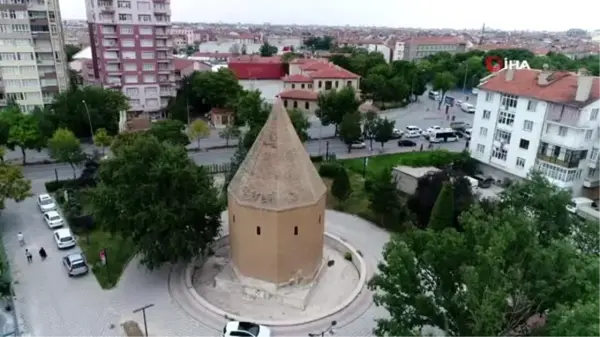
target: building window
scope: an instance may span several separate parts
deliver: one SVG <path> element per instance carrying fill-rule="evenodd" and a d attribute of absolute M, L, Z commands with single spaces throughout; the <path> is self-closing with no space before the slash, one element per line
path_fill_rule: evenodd
<path fill-rule="evenodd" d="M 487 133 L 488 129 L 484 127 L 481 127 L 480 130 L 480 136 L 485 137 L 487 136 Z"/>
<path fill-rule="evenodd" d="M 503 107 L 508 110 L 510 108 L 516 108 L 518 99 L 517 100 L 517 96 L 512 95 L 502 94 L 501 97 L 501 107 Z"/>
<path fill-rule="evenodd" d="M 310 109 L 310 105 L 309 102 L 305 102 L 305 110 L 309 110 Z"/>
<path fill-rule="evenodd" d="M 130 99 L 130 104 L 136 106 L 140 104 L 140 100 L 138 99 Z"/>
<path fill-rule="evenodd" d="M 347 81 L 346 85 L 349 87 L 353 86 L 352 85 L 352 81 Z"/>
<path fill-rule="evenodd" d="M 590 120 L 592 121 L 597 119 L 599 111 L 599 108 L 595 108 L 591 110 L 590 116 Z"/>
<path fill-rule="evenodd" d="M 294 235 L 298 235 L 298 228 L 296 225 L 294 228 Z"/>
<path fill-rule="evenodd" d="M 535 112 L 537 107 L 537 102 L 535 101 L 529 100 L 528 103 L 527 107 L 527 111 Z"/>
<path fill-rule="evenodd" d="M 595 148 L 593 148 L 590 155 L 590 160 L 592 161 L 596 161 L 598 158 L 599 149 Z"/>
<path fill-rule="evenodd" d="M 325 81 L 325 90 L 330 90 L 332 87 L 332 81 Z"/>
<path fill-rule="evenodd" d="M 594 178 L 595 175 L 597 170 L 596 168 L 588 168 L 588 178 Z"/>
<path fill-rule="evenodd" d="M 485 146 L 482 144 L 477 144 L 476 148 L 476 152 L 480 154 L 483 154 L 485 149 Z"/>
<path fill-rule="evenodd" d="M 158 88 L 156 87 L 146 87 L 144 90 L 145 95 L 148 96 L 154 96 L 158 95 Z"/>
<path fill-rule="evenodd" d="M 533 127 L 533 121 L 527 120 L 525 120 L 523 126 L 523 130 L 526 131 L 532 131 Z"/>
<path fill-rule="evenodd" d="M 119 14 L 118 17 L 119 17 L 119 21 L 131 21 L 132 19 L 132 15 L 130 14 Z"/>
<path fill-rule="evenodd" d="M 524 168 L 525 166 L 525 159 L 520 157 L 519 156 L 516 160 L 516 167 L 519 168 Z"/>
<path fill-rule="evenodd" d="M 140 46 L 143 47 L 152 47 L 154 44 L 154 40 L 144 39 L 140 41 Z"/>
<path fill-rule="evenodd" d="M 261 230 L 260 226 L 257 226 L 256 229 L 256 233 L 257 235 L 261 235 Z"/>
<path fill-rule="evenodd" d="M 313 84 L 311 83 L 312 84 L 307 84 L 308 89 L 312 89 L 313 88 Z"/>
<path fill-rule="evenodd" d="M 577 169 L 575 168 L 571 169 L 567 169 L 556 165 L 545 163 L 540 163 L 536 168 L 543 174 L 552 179 L 558 180 L 564 182 L 570 182 L 579 179 L 581 176 L 581 169 Z"/>
<path fill-rule="evenodd" d="M 298 102 L 297 101 L 293 101 L 293 107 L 295 110 L 298 106 Z"/>
<path fill-rule="evenodd" d="M 152 83 L 156 82 L 156 79 L 154 75 L 148 74 L 143 76 L 144 83 Z"/>
<path fill-rule="evenodd" d="M 139 22 L 151 22 L 152 20 L 152 16 L 150 15 L 138 15 L 138 18 Z"/>
<path fill-rule="evenodd" d="M 519 147 L 522 149 L 526 149 L 527 150 L 529 146 L 529 140 L 524 139 L 520 139 Z"/>
<path fill-rule="evenodd" d="M 499 116 L 498 123 L 500 124 L 504 124 L 506 125 L 511 126 L 514 124 L 515 114 L 513 113 L 502 111 L 500 111 Z"/>
<path fill-rule="evenodd" d="M 154 59 L 154 52 L 142 52 L 142 59 Z"/>
<path fill-rule="evenodd" d="M 232 218 L 232 222 L 235 223 L 235 216 L 233 213 Z"/>
<path fill-rule="evenodd" d="M 585 140 L 590 140 L 592 138 L 593 130 L 587 130 L 585 133 Z"/>
<path fill-rule="evenodd" d="M 301 89 L 305 89 L 305 84 L 301 84 Z"/>
<path fill-rule="evenodd" d="M 322 81 L 318 81 L 318 88 L 322 88 Z"/>
<path fill-rule="evenodd" d="M 136 52 L 134 51 L 127 51 L 122 53 L 122 57 L 125 59 L 135 59 L 136 57 Z"/>
<path fill-rule="evenodd" d="M 505 131 L 499 130 L 497 130 L 494 138 L 495 140 L 505 144 L 510 144 L 511 137 L 511 133 Z"/>
<path fill-rule="evenodd" d="M 486 92 L 486 94 L 485 101 L 487 102 L 491 102 L 493 99 L 493 93 L 491 92 Z"/>
<path fill-rule="evenodd" d="M 127 71 L 137 71 L 137 64 L 135 63 L 125 63 L 124 66 L 124 70 Z"/>
<path fill-rule="evenodd" d="M 120 33 L 123 34 L 130 35 L 134 33 L 133 27 L 129 26 L 121 26 L 120 29 Z"/>
<path fill-rule="evenodd" d="M 153 30 L 152 27 L 140 27 L 139 30 L 140 35 L 151 35 L 153 34 Z"/>
<path fill-rule="evenodd" d="M 151 63 L 144 63 L 143 66 L 142 70 L 145 71 L 154 71 L 155 69 L 155 64 Z"/>
<path fill-rule="evenodd" d="M 284 107 L 286 107 L 287 109 L 288 105 L 288 101 L 287 100 L 283 100 L 285 101 L 282 103 L 284 103 Z"/>
<path fill-rule="evenodd" d="M 291 85 L 291 89 L 295 89 L 295 84 L 292 83 Z"/>
<path fill-rule="evenodd" d="M 507 155 L 507 151 L 501 148 L 497 148 L 495 147 L 492 152 L 492 157 L 499 159 L 499 160 L 506 161 Z"/>
<path fill-rule="evenodd" d="M 137 75 L 128 75 L 126 76 L 125 77 L 125 83 L 137 83 L 137 79 L 138 81 Z"/>
<path fill-rule="evenodd" d="M 567 131 L 568 131 L 567 127 L 559 126 L 559 128 L 558 132 L 559 136 L 565 137 L 567 135 Z"/>
<path fill-rule="evenodd" d="M 491 115 L 491 111 L 487 110 L 483 110 L 483 114 L 482 118 L 488 120 L 490 119 Z"/>
<path fill-rule="evenodd" d="M 129 1 L 118 1 L 118 8 L 131 8 L 131 2 Z"/>
<path fill-rule="evenodd" d="M 131 97 L 137 97 L 139 93 L 139 89 L 137 88 L 126 88 L 125 92 L 126 96 Z"/>
<path fill-rule="evenodd" d="M 137 5 L 138 10 L 145 11 L 149 11 L 150 9 L 150 3 L 145 1 L 143 2 L 138 0 Z"/>
<path fill-rule="evenodd" d="M 335 88 L 338 88 L 339 86 L 339 81 L 335 81 Z"/>
<path fill-rule="evenodd" d="M 135 41 L 130 39 L 123 39 L 121 42 L 122 47 L 135 47 Z"/>

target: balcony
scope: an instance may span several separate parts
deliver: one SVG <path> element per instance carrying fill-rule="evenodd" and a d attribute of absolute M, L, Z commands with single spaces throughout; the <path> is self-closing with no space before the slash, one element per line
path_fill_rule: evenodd
<path fill-rule="evenodd" d="M 160 36 L 166 38 L 168 38 L 169 35 L 166 29 L 162 28 L 161 29 L 157 29 L 155 30 L 155 34 L 156 36 Z"/>
<path fill-rule="evenodd" d="M 42 79 L 56 79 L 57 77 L 57 73 L 54 71 L 39 71 L 38 74 L 39 78 Z"/>
<path fill-rule="evenodd" d="M 115 8 L 111 5 L 104 5 L 99 7 L 101 12 L 106 13 L 113 13 L 115 12 Z"/>
<path fill-rule="evenodd" d="M 108 44 L 103 44 L 104 49 L 109 50 L 119 50 L 120 48 L 118 44 L 116 43 L 106 43 Z"/>
<path fill-rule="evenodd" d="M 538 153 L 536 157 L 537 157 L 538 160 L 560 166 L 562 167 L 571 169 L 572 168 L 577 168 L 579 165 L 580 159 L 568 162 L 557 157 L 544 155 L 545 154 Z"/>
<path fill-rule="evenodd" d="M 54 66 L 55 64 L 55 63 L 54 59 L 37 59 L 36 63 L 40 66 Z"/>
<path fill-rule="evenodd" d="M 165 5 L 161 4 L 155 4 L 153 9 L 155 13 L 160 13 L 165 14 L 169 12 L 169 7 Z"/>
<path fill-rule="evenodd" d="M 113 24 L 116 22 L 114 18 L 115 17 L 105 16 L 101 16 L 98 18 L 98 22 L 102 23 L 106 23 Z"/>
<path fill-rule="evenodd" d="M 44 52 L 49 53 L 53 52 L 52 45 L 50 44 L 34 43 L 34 51 L 37 52 Z"/>
<path fill-rule="evenodd" d="M 49 96 L 45 96 L 44 98 L 43 96 L 43 103 L 46 104 L 51 104 L 53 101 L 53 97 Z"/>
<path fill-rule="evenodd" d="M 122 70 L 118 67 L 109 67 L 111 68 L 106 68 L 105 70 L 107 74 L 115 76 L 118 76 L 122 74 Z"/>
<path fill-rule="evenodd" d="M 589 177 L 589 176 L 585 178 L 584 177 L 583 186 L 589 188 L 594 188 L 600 186 L 600 180 L 597 176 L 593 177 Z"/>
<path fill-rule="evenodd" d="M 158 73 L 161 74 L 171 74 L 174 70 L 174 68 L 170 67 L 159 67 L 158 69 Z"/>
<path fill-rule="evenodd" d="M 112 80 L 114 81 L 107 81 L 106 86 L 110 88 L 114 88 L 121 87 L 122 83 L 120 80 L 116 81 Z"/>

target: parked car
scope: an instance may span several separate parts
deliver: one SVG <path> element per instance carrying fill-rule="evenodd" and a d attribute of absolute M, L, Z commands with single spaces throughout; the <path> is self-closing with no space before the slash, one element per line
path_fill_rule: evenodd
<path fill-rule="evenodd" d="M 471 104 L 464 102 L 461 105 L 461 110 L 468 113 L 475 113 L 475 106 L 474 106 Z"/>
<path fill-rule="evenodd" d="M 223 330 L 222 336 L 225 337 L 271 337 L 271 331 L 268 327 L 249 322 L 244 322 L 232 321 L 227 323 Z"/>
<path fill-rule="evenodd" d="M 48 227 L 52 229 L 56 228 L 63 227 L 64 223 L 64 221 L 61 216 L 57 211 L 49 211 L 45 213 L 44 214 L 44 220 L 48 226 Z"/>
<path fill-rule="evenodd" d="M 416 143 L 413 141 L 408 139 L 398 140 L 398 146 L 401 147 L 412 147 L 416 146 Z"/>
<path fill-rule="evenodd" d="M 428 92 L 428 97 L 433 100 L 440 100 L 440 96 L 439 92 L 431 90 L 431 91 Z"/>
<path fill-rule="evenodd" d="M 73 253 L 66 256 L 62 258 L 63 265 L 66 269 L 67 272 L 70 277 L 74 276 L 78 276 L 87 274 L 89 270 L 88 265 L 84 256 L 82 253 Z"/>
<path fill-rule="evenodd" d="M 63 228 L 58 230 L 54 231 L 54 238 L 58 248 L 60 249 L 64 249 L 71 248 L 75 246 L 75 239 L 72 233 L 71 233 L 70 229 L 66 228 Z"/>
<path fill-rule="evenodd" d="M 362 149 L 366 148 L 366 144 L 365 143 L 361 141 L 358 141 L 351 144 L 351 146 L 352 149 Z"/>
<path fill-rule="evenodd" d="M 392 135 L 392 139 L 398 139 L 402 137 L 403 136 L 403 132 L 401 130 L 397 129 L 393 129 Z"/>
<path fill-rule="evenodd" d="M 54 201 L 50 195 L 48 194 L 39 194 L 37 200 L 38 208 L 39 208 L 41 212 L 45 213 L 46 212 L 56 210 L 56 205 Z"/>
<path fill-rule="evenodd" d="M 421 136 L 422 131 L 419 127 L 410 125 L 408 126 L 406 126 L 406 137 L 411 138 L 416 138 Z"/>
<path fill-rule="evenodd" d="M 480 174 L 472 177 L 478 180 L 478 187 L 484 189 L 489 188 L 493 185 L 495 180 L 491 177 L 487 177 Z"/>
<path fill-rule="evenodd" d="M 424 136 L 427 137 L 433 132 L 437 131 L 442 130 L 442 127 L 440 126 L 435 125 L 420 133 Z"/>

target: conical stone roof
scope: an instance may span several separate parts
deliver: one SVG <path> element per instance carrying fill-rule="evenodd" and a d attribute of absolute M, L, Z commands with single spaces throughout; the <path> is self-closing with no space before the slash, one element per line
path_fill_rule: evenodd
<path fill-rule="evenodd" d="M 281 101 L 277 100 L 273 107 L 268 119 L 238 170 L 229 185 L 228 190 L 229 197 L 234 199 L 241 205 L 273 210 L 281 210 L 300 207 L 316 203 L 326 192 L 326 187 L 323 182 L 302 143 L 296 133 L 288 114 Z"/>

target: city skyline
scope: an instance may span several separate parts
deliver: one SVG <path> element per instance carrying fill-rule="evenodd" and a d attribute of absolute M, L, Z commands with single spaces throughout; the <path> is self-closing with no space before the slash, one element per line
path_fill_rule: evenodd
<path fill-rule="evenodd" d="M 208 6 L 198 8 L 198 1 L 186 0 L 171 1 L 172 21 L 181 22 L 214 22 L 260 24 L 265 23 L 289 25 L 295 24 L 308 25 L 365 26 L 426 28 L 478 29 L 485 22 L 486 26 L 494 29 L 511 30 L 562 31 L 572 28 L 594 30 L 595 11 L 579 11 L 577 16 L 564 16 L 564 10 L 557 6 L 543 6 L 541 1 L 526 2 L 515 0 L 507 0 L 497 4 L 484 5 L 481 1 L 471 0 L 461 0 L 450 2 L 393 2 L 381 0 L 371 0 L 368 6 L 333 0 L 325 1 L 307 0 L 293 4 L 270 0 L 231 0 L 226 3 L 212 3 Z M 63 19 L 86 19 L 85 1 L 59 0 Z M 575 0 L 569 3 L 575 8 L 584 8 L 584 0 Z M 483 7 L 497 7 L 492 10 Z"/>

